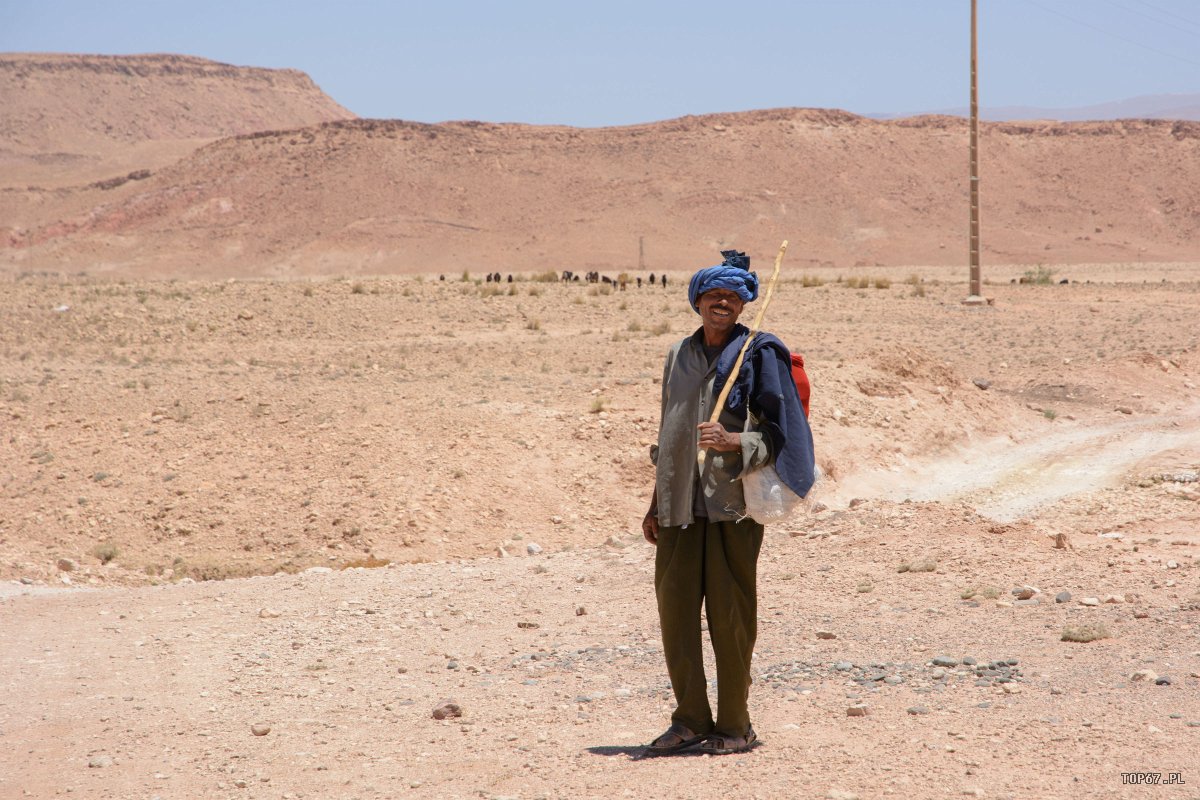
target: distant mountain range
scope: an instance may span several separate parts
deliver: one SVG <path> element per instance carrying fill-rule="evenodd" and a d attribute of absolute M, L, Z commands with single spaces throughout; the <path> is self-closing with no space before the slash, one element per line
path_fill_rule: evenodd
<path fill-rule="evenodd" d="M 1094 121 L 1124 119 L 1162 119 L 1200 121 L 1200 93 L 1146 95 L 1095 105 L 1058 109 L 1027 106 L 1003 106 L 995 107 L 981 106 L 980 118 L 989 121 L 1009 121 L 1043 119 L 1067 122 L 1074 121 Z M 970 111 L 967 107 L 917 112 L 867 114 L 866 116 L 877 119 L 894 119 L 929 114 L 936 114 L 967 117 Z"/>

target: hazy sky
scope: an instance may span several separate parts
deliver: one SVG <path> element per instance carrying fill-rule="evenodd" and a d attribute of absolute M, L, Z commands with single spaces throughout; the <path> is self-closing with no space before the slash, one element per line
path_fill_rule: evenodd
<path fill-rule="evenodd" d="M 690 114 L 790 106 L 843 108 L 857 113 L 918 112 L 966 106 L 968 96 L 969 0 L 687 0 L 609 0 L 409 1 L 217 0 L 0 0 L 0 50 L 106 53 L 180 52 L 241 65 L 300 68 L 333 98 L 358 115 L 432 122 L 459 119 L 601 126 L 650 121 Z M 1148 94 L 1200 92 L 1200 3 L 1195 0 L 980 0 L 980 87 L 983 106 L 1074 107 Z"/>

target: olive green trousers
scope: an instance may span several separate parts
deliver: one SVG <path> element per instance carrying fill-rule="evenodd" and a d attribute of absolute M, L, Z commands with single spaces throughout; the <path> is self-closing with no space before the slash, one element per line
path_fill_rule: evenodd
<path fill-rule="evenodd" d="M 655 587 L 666 663 L 677 703 L 672 719 L 699 734 L 718 732 L 741 737 L 749 727 L 748 696 L 751 683 L 751 664 L 757 629 L 756 567 L 764 535 L 764 527 L 748 518 L 740 522 L 711 522 L 701 517 L 688 527 L 660 527 L 656 552 Z M 708 698 L 700 614 L 703 603 L 716 662 L 718 711 L 714 721 Z"/>

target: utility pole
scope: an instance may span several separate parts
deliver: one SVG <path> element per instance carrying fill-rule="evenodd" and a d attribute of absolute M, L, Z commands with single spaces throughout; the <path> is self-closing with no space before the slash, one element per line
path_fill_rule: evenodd
<path fill-rule="evenodd" d="M 639 235 L 639 258 L 638 267 L 639 271 L 644 271 L 644 236 Z"/>
<path fill-rule="evenodd" d="M 982 297 L 980 264 L 979 195 L 978 145 L 979 122 L 978 117 L 977 44 L 977 0 L 971 0 L 970 61 L 970 110 L 969 133 L 969 183 L 970 205 L 969 230 L 969 295 L 963 302 L 969 305 L 983 305 L 987 301 Z"/>

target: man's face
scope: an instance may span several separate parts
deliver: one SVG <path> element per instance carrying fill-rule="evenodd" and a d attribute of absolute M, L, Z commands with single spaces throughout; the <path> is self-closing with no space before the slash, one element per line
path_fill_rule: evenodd
<path fill-rule="evenodd" d="M 713 289 L 702 294 L 698 300 L 699 310 L 704 326 L 710 330 L 723 332 L 732 329 L 744 307 L 744 303 L 737 293 L 731 290 L 723 289 Z"/>

